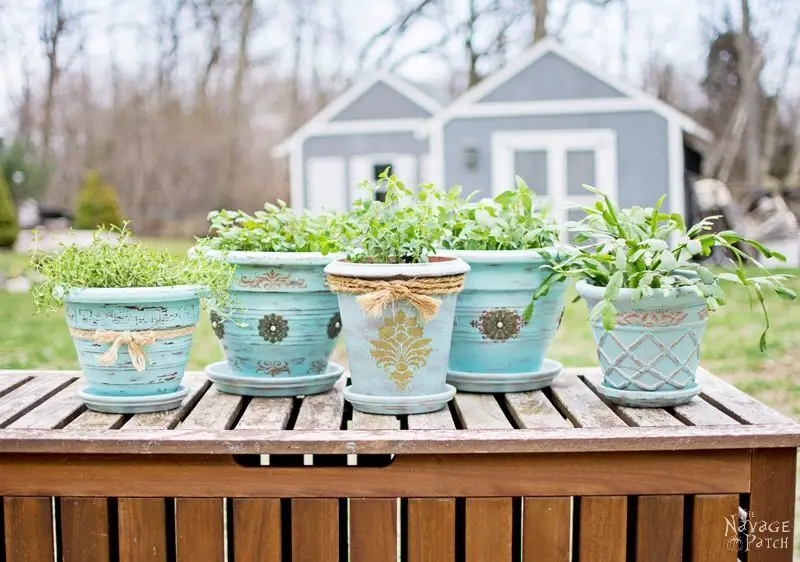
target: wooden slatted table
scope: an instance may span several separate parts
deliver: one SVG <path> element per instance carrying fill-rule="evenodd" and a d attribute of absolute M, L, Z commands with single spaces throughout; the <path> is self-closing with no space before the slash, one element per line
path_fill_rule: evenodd
<path fill-rule="evenodd" d="M 221 393 L 196 372 L 185 376 L 191 393 L 178 410 L 158 414 L 112 415 L 88 412 L 76 397 L 79 372 L 0 372 L 0 487 L 5 561 L 126 562 L 168 561 L 373 562 L 570 562 L 734 562 L 745 557 L 736 540 L 749 545 L 748 562 L 791 562 L 796 450 L 800 443 L 800 426 L 708 373 L 699 374 L 705 393 L 682 408 L 642 410 L 607 406 L 594 391 L 601 378 L 595 369 L 565 371 L 549 390 L 505 395 L 458 394 L 449 409 L 427 415 L 388 417 L 353 412 L 342 398 L 343 378 L 332 392 L 304 398 L 243 398 Z M 743 536 L 732 531 L 745 514 L 756 528 Z"/>

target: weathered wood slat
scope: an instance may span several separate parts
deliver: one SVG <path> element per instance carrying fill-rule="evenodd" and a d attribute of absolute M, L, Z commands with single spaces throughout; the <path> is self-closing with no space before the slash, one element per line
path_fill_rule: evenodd
<path fill-rule="evenodd" d="M 54 552 L 52 509 L 51 497 L 5 497 L 4 502 L 4 521 L 5 559 L 9 562 L 13 561 L 32 562 L 54 562 Z"/>
<path fill-rule="evenodd" d="M 525 497 L 523 501 L 523 562 L 569 562 L 571 553 L 571 497 L 539 498 Z"/>
<path fill-rule="evenodd" d="M 408 499 L 408 562 L 455 562 L 455 500 L 451 498 L 444 499 Z"/>
<path fill-rule="evenodd" d="M 280 562 L 282 558 L 281 533 L 281 512 L 280 499 L 233 499 L 233 534 L 232 538 L 234 555 L 233 562 Z"/>
<path fill-rule="evenodd" d="M 513 418 L 519 428 L 526 429 L 548 427 L 572 427 L 571 423 L 562 416 L 555 406 L 550 402 L 542 391 L 536 391 L 506 394 L 504 399 Z"/>
<path fill-rule="evenodd" d="M 446 407 L 438 411 L 425 414 L 408 415 L 408 426 L 409 430 L 456 430 L 456 425 L 448 407 Z"/>
<path fill-rule="evenodd" d="M 465 532 L 466 542 L 466 562 L 480 562 L 488 560 L 507 561 L 511 560 L 512 552 L 512 498 L 466 498 L 466 528 Z"/>
<path fill-rule="evenodd" d="M 110 561 L 109 540 L 108 498 L 61 498 L 60 503 L 60 512 L 61 534 L 63 562 L 106 562 Z M 116 528 L 111 531 L 116 533 Z"/>
<path fill-rule="evenodd" d="M 139 453 L 158 455 L 180 454 L 189 455 L 222 454 L 296 454 L 301 451 L 311 454 L 415 454 L 600 452 L 679 450 L 707 450 L 799 447 L 800 443 L 800 425 L 782 425 L 690 426 L 663 428 L 644 427 L 608 428 L 543 428 L 536 431 L 456 430 L 424 431 L 360 431 L 356 434 L 345 431 L 318 430 L 290 431 L 243 430 L 239 431 L 178 429 L 167 431 L 146 431 L 128 432 L 93 430 L 70 430 L 6 429 L 0 432 L 0 453 L 100 454 Z M 111 414 L 97 414 L 106 428 Z M 68 428 L 87 416 L 84 412 Z"/>
<path fill-rule="evenodd" d="M 681 562 L 683 558 L 683 536 L 684 496 L 642 496 L 638 497 L 636 531 L 637 535 L 636 546 L 636 560 L 640 561 L 657 560 L 661 562 Z"/>
<path fill-rule="evenodd" d="M 455 398 L 455 406 L 464 427 L 468 429 L 502 429 L 511 430 L 513 427 L 506 417 L 493 395 L 462 393 L 458 393 Z"/>
<path fill-rule="evenodd" d="M 12 423 L 40 403 L 57 392 L 62 388 L 70 384 L 74 379 L 68 376 L 52 374 L 45 377 L 37 377 L 12 390 L 0 398 L 0 427 L 4 427 Z"/>
<path fill-rule="evenodd" d="M 292 411 L 294 400 L 291 398 L 266 398 L 254 397 L 247 406 L 241 418 L 237 423 L 235 427 L 236 430 L 249 429 L 281 429 L 285 428 Z"/>
<path fill-rule="evenodd" d="M 120 500 L 118 506 L 118 520 L 119 558 L 120 562 L 167 562 L 167 539 L 166 508 L 164 499 L 148 499 L 132 499 Z"/>
<path fill-rule="evenodd" d="M 168 429 L 174 427 L 185 417 L 187 413 L 196 403 L 198 399 L 198 395 L 204 391 L 209 384 L 206 378 L 199 373 L 189 373 L 183 378 L 182 385 L 189 389 L 189 393 L 178 408 L 171 410 L 160 412 L 141 414 L 136 414 L 127 421 L 122 428 L 126 430 L 141 429 Z"/>
<path fill-rule="evenodd" d="M 292 501 L 292 562 L 339 562 L 339 502 L 335 499 L 301 499 Z"/>
<path fill-rule="evenodd" d="M 623 420 L 629 425 L 642 427 L 647 426 L 666 427 L 683 425 L 683 423 L 674 417 L 663 408 L 635 408 L 620 406 L 612 406 L 612 410 Z M 598 370 L 587 370 L 583 372 L 583 377 L 587 384 L 593 391 L 597 392 L 597 388 L 603 379 L 602 373 Z"/>
<path fill-rule="evenodd" d="M 577 374 L 573 375 L 563 374 L 556 378 L 551 387 L 552 395 L 555 403 L 576 427 L 602 427 L 606 428 L 619 427 L 627 427 L 626 423 L 589 388 Z"/>
<path fill-rule="evenodd" d="M 30 379 L 32 375 L 26 372 L 12 371 L 0 372 L 0 396 L 2 396 L 21 385 Z"/>
<path fill-rule="evenodd" d="M 687 404 L 674 407 L 673 411 L 678 419 L 689 425 L 701 426 L 716 425 L 739 425 L 739 422 L 718 409 L 711 404 L 700 397 L 696 397 Z"/>
<path fill-rule="evenodd" d="M 39 405 L 12 423 L 8 427 L 22 429 L 26 428 L 49 429 L 62 426 L 82 412 L 86 408 L 76 394 L 77 389 L 81 386 L 81 382 L 76 380 L 65 387 L 49 399 Z"/>
<path fill-rule="evenodd" d="M 400 430 L 400 422 L 396 416 L 369 414 L 354 410 L 352 416 L 351 429 L 362 430 Z"/>
<path fill-rule="evenodd" d="M 740 421 L 750 424 L 790 424 L 795 422 L 765 405 L 732 385 L 712 375 L 702 368 L 697 368 L 697 379 L 703 390 L 702 396 L 725 413 Z"/>
<path fill-rule="evenodd" d="M 195 562 L 199 560 L 211 562 L 223 562 L 225 558 L 224 546 L 223 499 L 176 498 L 175 502 L 176 544 L 177 562 Z"/>
<path fill-rule="evenodd" d="M 791 526 L 794 519 L 797 453 L 796 449 L 753 450 L 752 469 L 752 479 L 750 501 L 750 513 L 753 519 L 763 522 L 773 522 L 765 530 L 762 525 L 754 535 L 761 541 L 760 545 L 751 543 L 748 562 L 791 562 L 794 550 Z"/>
<path fill-rule="evenodd" d="M 125 415 L 102 413 L 89 410 L 85 410 L 66 426 L 71 431 L 85 431 L 90 434 L 96 431 L 118 429 L 124 424 L 127 419 Z M 112 435 L 117 436 L 118 432 L 114 431 Z"/>
<path fill-rule="evenodd" d="M 245 398 L 237 395 L 227 394 L 220 391 L 213 384 L 205 393 L 197 404 L 179 426 L 182 429 L 216 429 L 221 430 L 228 429 L 235 420 L 244 404 Z"/>
<path fill-rule="evenodd" d="M 623 496 L 619 497 L 587 497 L 581 498 L 580 514 L 579 557 L 580 562 L 625 562 L 626 558 L 627 514 L 627 498 Z"/>
<path fill-rule="evenodd" d="M 338 430 L 341 426 L 344 409 L 344 400 L 343 391 L 346 384 L 346 379 L 343 375 L 329 392 L 305 397 L 302 403 L 294 426 L 295 430 L 310 430 L 317 429 Z"/>
<path fill-rule="evenodd" d="M 737 562 L 738 535 L 729 530 L 727 520 L 738 515 L 738 495 L 698 495 L 694 499 L 692 522 L 692 560 L 707 562 Z"/>

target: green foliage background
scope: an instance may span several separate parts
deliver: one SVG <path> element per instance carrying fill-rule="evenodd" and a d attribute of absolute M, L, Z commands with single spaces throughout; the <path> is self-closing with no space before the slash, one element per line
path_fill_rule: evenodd
<path fill-rule="evenodd" d="M 13 247 L 18 235 L 19 230 L 17 222 L 17 211 L 8 186 L 4 178 L 4 174 L 0 173 L 0 248 L 9 248 Z"/>
<path fill-rule="evenodd" d="M 98 172 L 94 170 L 87 171 L 84 185 L 79 194 L 74 224 L 75 229 L 94 229 L 99 226 L 109 227 L 113 226 L 120 227 L 124 224 L 117 196 L 113 187 L 103 182 Z"/>

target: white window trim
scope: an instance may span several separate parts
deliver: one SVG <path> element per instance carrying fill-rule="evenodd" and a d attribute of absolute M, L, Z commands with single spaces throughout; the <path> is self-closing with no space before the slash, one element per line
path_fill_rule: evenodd
<path fill-rule="evenodd" d="M 547 198 L 554 202 L 554 216 L 562 222 L 566 219 L 568 207 L 590 204 L 596 199 L 591 195 L 570 195 L 566 192 L 567 186 L 566 176 L 567 172 L 566 153 L 570 150 L 589 150 L 596 151 L 595 166 L 596 187 L 604 191 L 613 202 L 618 200 L 618 157 L 616 132 L 610 129 L 594 129 L 590 130 L 510 131 L 495 132 L 491 137 L 492 168 L 492 196 L 496 195 L 513 184 L 514 168 L 514 152 L 524 150 L 542 150 L 548 153 L 547 181 L 548 185 Z"/>

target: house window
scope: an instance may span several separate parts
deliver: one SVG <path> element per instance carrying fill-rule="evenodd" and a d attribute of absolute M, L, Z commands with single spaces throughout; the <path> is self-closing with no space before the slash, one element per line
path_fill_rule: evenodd
<path fill-rule="evenodd" d="M 388 167 L 390 176 L 392 172 L 392 163 L 377 163 L 373 165 L 373 179 L 378 185 L 378 187 L 374 194 L 375 200 L 381 201 L 385 201 L 386 193 L 386 187 L 379 179 L 381 175 Z"/>

